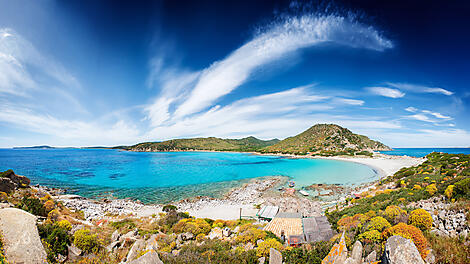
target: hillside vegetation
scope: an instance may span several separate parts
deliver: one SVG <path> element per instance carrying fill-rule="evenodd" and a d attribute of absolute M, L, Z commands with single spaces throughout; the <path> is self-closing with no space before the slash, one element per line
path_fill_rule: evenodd
<path fill-rule="evenodd" d="M 197 150 L 220 151 L 257 151 L 280 141 L 278 139 L 268 140 L 261 140 L 254 137 L 248 137 L 240 139 L 224 139 L 213 137 L 208 138 L 198 138 L 180 139 L 176 139 L 160 142 L 151 142 L 141 143 L 127 147 L 119 147 L 127 150 L 136 151 L 180 151 Z"/>
<path fill-rule="evenodd" d="M 380 182 L 376 189 L 361 194 L 361 198 L 349 199 L 344 203 L 339 205 L 336 210 L 327 212 L 328 219 L 339 232 L 346 232 L 348 244 L 353 244 L 355 240 L 359 240 L 365 245 L 366 253 L 373 251 L 382 252 L 385 240 L 392 235 L 398 235 L 412 239 L 424 260 L 432 253 L 436 259 L 435 263 L 469 263 L 470 255 L 470 238 L 469 234 L 470 226 L 470 155 L 458 154 L 432 153 L 426 156 L 427 161 L 418 166 L 402 169 L 393 176 L 387 178 Z"/>
<path fill-rule="evenodd" d="M 360 152 L 364 152 L 363 155 L 366 152 L 376 150 L 391 150 L 389 147 L 377 141 L 372 140 L 365 136 L 352 133 L 350 130 L 334 124 L 318 124 L 295 136 L 287 138 L 271 146 L 269 146 L 263 149 L 264 152 L 275 153 L 307 154 L 334 155 L 354 154 Z"/>

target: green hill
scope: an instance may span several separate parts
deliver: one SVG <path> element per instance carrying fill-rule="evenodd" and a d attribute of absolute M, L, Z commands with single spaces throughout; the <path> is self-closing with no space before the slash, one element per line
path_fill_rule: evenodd
<path fill-rule="evenodd" d="M 175 139 L 161 142 L 152 142 L 140 143 L 132 146 L 124 147 L 117 147 L 124 149 L 134 151 L 176 151 L 199 150 L 222 151 L 258 151 L 265 147 L 272 145 L 280 141 L 278 139 L 268 140 L 266 141 L 258 139 L 254 137 L 250 137 L 239 139 L 224 139 L 213 137 L 206 138 Z"/>
<path fill-rule="evenodd" d="M 273 145 L 267 147 L 262 150 L 263 152 L 272 153 L 282 153 L 305 154 L 309 153 L 313 154 L 330 155 L 353 154 L 366 154 L 374 150 L 390 150 L 390 148 L 380 142 L 372 140 L 365 136 L 352 133 L 351 131 L 338 125 L 332 124 L 318 124 L 295 136 L 287 138 Z"/>

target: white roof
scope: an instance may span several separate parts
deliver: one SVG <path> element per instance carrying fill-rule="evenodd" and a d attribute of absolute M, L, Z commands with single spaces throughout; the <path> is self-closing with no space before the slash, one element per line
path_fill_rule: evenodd
<path fill-rule="evenodd" d="M 278 213 L 279 209 L 279 207 L 277 206 L 264 206 L 259 210 L 258 215 L 259 217 L 272 219 Z"/>

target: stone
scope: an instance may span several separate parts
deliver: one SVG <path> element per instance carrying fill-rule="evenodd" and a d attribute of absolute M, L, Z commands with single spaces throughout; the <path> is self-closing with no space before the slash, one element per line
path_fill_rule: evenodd
<path fill-rule="evenodd" d="M 118 241 L 121 235 L 118 230 L 116 230 L 112 233 L 111 237 L 111 241 Z"/>
<path fill-rule="evenodd" d="M 230 236 L 232 232 L 230 228 L 226 227 L 222 230 L 222 233 L 224 237 L 228 237 Z"/>
<path fill-rule="evenodd" d="M 163 263 L 159 258 L 158 254 L 156 251 L 150 250 L 150 251 L 146 253 L 142 256 L 136 259 L 129 262 L 126 263 L 128 264 L 163 264 Z"/>
<path fill-rule="evenodd" d="M 182 234 L 182 238 L 184 241 L 191 240 L 195 237 L 194 236 L 192 233 L 188 232 Z"/>
<path fill-rule="evenodd" d="M 250 242 L 246 243 L 244 247 L 245 251 L 251 250 L 254 249 L 254 245 Z"/>
<path fill-rule="evenodd" d="M 113 252 L 116 247 L 117 249 L 120 245 L 120 242 L 119 241 L 115 241 L 113 242 L 105 248 L 110 252 Z"/>
<path fill-rule="evenodd" d="M 15 183 L 8 178 L 0 178 L 0 192 L 10 193 L 10 192 L 14 191 L 16 186 Z"/>
<path fill-rule="evenodd" d="M 208 235 L 209 240 L 210 239 L 214 239 L 217 238 L 221 239 L 223 238 L 222 229 L 218 227 L 215 228 L 214 227 Z"/>
<path fill-rule="evenodd" d="M 136 259 L 141 251 L 144 250 L 145 246 L 145 240 L 143 239 L 137 239 L 135 243 L 132 246 L 127 255 L 126 260 L 126 261 L 130 261 Z"/>
<path fill-rule="evenodd" d="M 273 248 L 270 248 L 269 263 L 270 264 L 282 264 L 282 254 L 277 250 Z"/>
<path fill-rule="evenodd" d="M 3 209 L 0 209 L 0 230 L 3 236 L 4 250 L 5 256 L 9 263 L 38 264 L 48 263 L 46 261 L 47 256 L 40 239 L 36 224 L 36 217 L 28 212 L 14 208 L 7 208 Z"/>
<path fill-rule="evenodd" d="M 363 247 L 360 241 L 358 239 L 354 244 L 353 249 L 351 254 L 352 262 L 350 263 L 355 264 L 361 264 L 362 260 L 362 253 Z"/>
<path fill-rule="evenodd" d="M 429 253 L 427 255 L 425 259 L 425 262 L 428 264 L 436 263 L 435 262 L 435 257 L 433 253 L 432 252 L 432 248 Z"/>
<path fill-rule="evenodd" d="M 236 226 L 234 230 L 233 231 L 234 233 L 238 233 L 240 228 L 240 226 Z"/>
<path fill-rule="evenodd" d="M 257 247 L 258 246 L 263 242 L 265 241 L 261 239 L 258 239 L 256 242 Z"/>
<path fill-rule="evenodd" d="M 374 262 L 375 262 L 377 258 L 377 254 L 376 251 L 372 251 L 365 259 L 364 261 L 367 263 Z"/>
<path fill-rule="evenodd" d="M 387 241 L 385 247 L 389 262 L 392 264 L 425 264 L 418 250 L 412 241 L 404 238 L 400 236 L 391 236 Z"/>
<path fill-rule="evenodd" d="M 262 257 L 258 258 L 258 263 L 260 264 L 264 264 L 266 260 L 266 258 L 265 257 Z"/>
<path fill-rule="evenodd" d="M 152 250 L 157 251 L 158 249 L 158 245 L 157 236 L 156 234 L 152 234 L 148 240 L 146 242 L 145 250 Z"/>

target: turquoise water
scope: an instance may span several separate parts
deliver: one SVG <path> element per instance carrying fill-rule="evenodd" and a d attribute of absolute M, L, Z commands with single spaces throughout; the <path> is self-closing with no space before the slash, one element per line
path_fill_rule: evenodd
<path fill-rule="evenodd" d="M 390 155 L 397 155 L 401 156 L 405 155 L 415 157 L 423 157 L 433 152 L 441 152 L 453 154 L 470 154 L 470 148 L 397 148 L 391 151 L 379 151 L 382 153 Z"/>
<path fill-rule="evenodd" d="M 369 167 L 356 163 L 340 161 L 319 159 L 293 159 L 275 156 L 261 156 L 244 153 L 196 152 L 160 152 L 156 153 L 142 152 L 129 152 L 116 150 L 98 149 L 0 149 L 0 170 L 12 169 L 18 174 L 25 175 L 31 179 L 33 184 L 38 183 L 45 186 L 64 188 L 81 195 L 89 197 L 94 197 L 111 194 L 116 197 L 123 198 L 128 197 L 140 200 L 144 202 L 166 202 L 200 195 L 219 196 L 229 189 L 252 178 L 267 176 L 288 176 L 295 181 L 297 187 L 309 185 L 313 183 L 343 184 L 350 185 L 372 181 L 377 178 L 376 172 Z"/>

